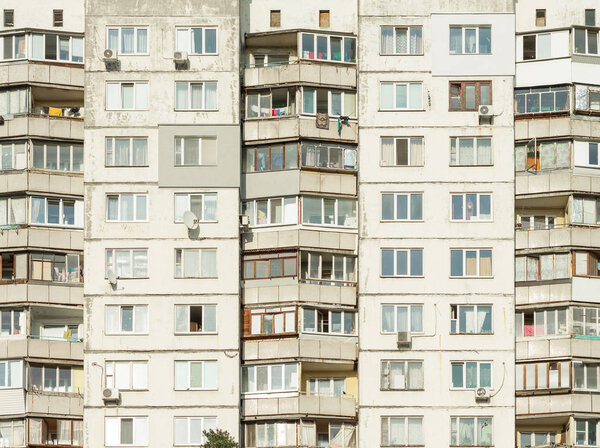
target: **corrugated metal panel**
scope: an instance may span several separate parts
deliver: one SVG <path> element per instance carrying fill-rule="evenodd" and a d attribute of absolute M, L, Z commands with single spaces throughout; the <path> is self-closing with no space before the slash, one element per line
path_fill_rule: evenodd
<path fill-rule="evenodd" d="M 0 415 L 21 414 L 25 413 L 25 396 L 24 389 L 6 389 L 0 390 Z"/>

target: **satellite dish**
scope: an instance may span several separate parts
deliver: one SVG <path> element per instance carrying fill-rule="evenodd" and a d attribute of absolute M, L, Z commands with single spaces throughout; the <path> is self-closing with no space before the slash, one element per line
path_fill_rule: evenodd
<path fill-rule="evenodd" d="M 115 285 L 117 282 L 117 278 L 113 270 L 108 270 L 107 273 L 107 278 L 109 282 L 111 285 Z"/>
<path fill-rule="evenodd" d="M 113 58 L 114 52 L 113 54 L 113 50 L 109 49 L 105 49 L 103 53 L 104 57 L 104 58 L 109 59 Z"/>
<path fill-rule="evenodd" d="M 193 230 L 198 226 L 197 219 L 196 215 L 193 212 L 189 211 L 185 211 L 183 215 L 183 219 L 184 223 L 188 229 Z"/>

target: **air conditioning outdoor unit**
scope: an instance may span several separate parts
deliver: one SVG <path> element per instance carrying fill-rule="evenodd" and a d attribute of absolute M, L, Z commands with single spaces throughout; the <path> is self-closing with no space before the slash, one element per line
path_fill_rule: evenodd
<path fill-rule="evenodd" d="M 102 393 L 103 399 L 106 402 L 117 402 L 120 400 L 120 396 L 119 389 L 113 388 L 105 388 Z"/>
<path fill-rule="evenodd" d="M 111 49 L 105 49 L 103 53 L 104 58 L 103 59 L 105 66 L 108 71 L 114 71 L 119 69 L 119 61 L 115 54 L 115 52 Z"/>
<path fill-rule="evenodd" d="M 412 340 L 411 333 L 409 332 L 398 332 L 397 335 L 397 346 L 399 349 L 406 348 L 410 348 L 412 344 Z"/>
<path fill-rule="evenodd" d="M 490 390 L 489 388 L 484 387 L 480 387 L 475 390 L 475 401 L 480 402 L 482 402 L 489 401 L 491 397 Z"/>
<path fill-rule="evenodd" d="M 478 113 L 479 117 L 493 117 L 494 114 L 493 109 L 491 105 L 480 105 L 478 109 Z"/>
<path fill-rule="evenodd" d="M 188 59 L 188 53 L 184 51 L 175 51 L 174 54 L 173 59 L 176 64 L 183 64 L 187 63 Z"/>

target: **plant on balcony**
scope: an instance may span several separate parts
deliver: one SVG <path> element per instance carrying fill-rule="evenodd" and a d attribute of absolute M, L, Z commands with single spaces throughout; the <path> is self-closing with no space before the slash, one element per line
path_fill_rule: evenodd
<path fill-rule="evenodd" d="M 202 447 L 205 448 L 239 448 L 238 444 L 228 432 L 220 429 L 215 430 L 210 430 L 206 431 L 202 431 L 207 441 Z"/>

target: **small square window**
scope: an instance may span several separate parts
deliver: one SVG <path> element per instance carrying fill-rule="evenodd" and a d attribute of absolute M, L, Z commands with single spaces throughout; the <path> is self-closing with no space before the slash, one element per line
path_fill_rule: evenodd
<path fill-rule="evenodd" d="M 329 27 L 330 25 L 330 11 L 328 10 L 320 10 L 319 13 L 319 26 L 322 27 Z"/>
<path fill-rule="evenodd" d="M 273 27 L 280 27 L 281 25 L 281 10 L 271 10 L 270 13 L 270 26 Z"/>
<path fill-rule="evenodd" d="M 588 26 L 596 26 L 595 13 L 595 9 L 586 9 L 585 12 L 585 25 Z"/>
<path fill-rule="evenodd" d="M 536 26 L 546 26 L 546 9 L 536 9 Z"/>
<path fill-rule="evenodd" d="M 5 9 L 4 12 L 4 26 L 7 27 L 13 27 L 14 25 L 14 10 L 12 9 Z"/>
<path fill-rule="evenodd" d="M 56 27 L 62 27 L 63 25 L 63 10 L 53 10 L 53 26 Z"/>

